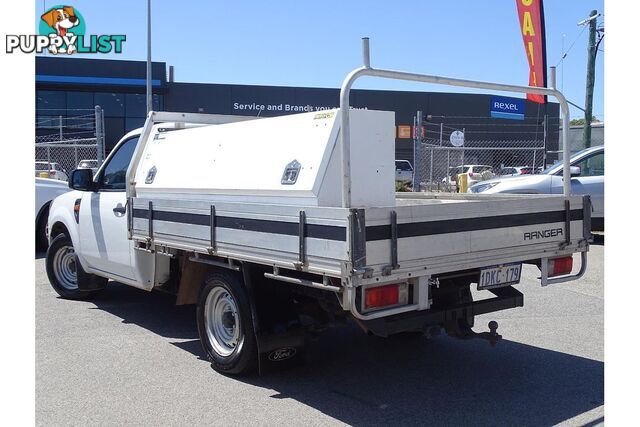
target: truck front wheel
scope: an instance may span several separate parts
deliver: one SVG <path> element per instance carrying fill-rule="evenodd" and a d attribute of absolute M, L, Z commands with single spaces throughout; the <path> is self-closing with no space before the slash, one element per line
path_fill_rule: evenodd
<path fill-rule="evenodd" d="M 97 289 L 105 286 L 108 280 L 86 273 L 82 268 L 76 257 L 73 245 L 70 238 L 64 233 L 60 233 L 52 242 L 47 251 L 46 260 L 46 273 L 53 288 L 62 298 L 76 300 L 80 300 L 87 299 L 95 295 L 96 291 L 83 290 L 78 286 L 79 280 L 91 281 L 92 288 Z"/>
<path fill-rule="evenodd" d="M 239 374 L 248 372 L 255 368 L 257 361 L 257 349 L 248 294 L 238 277 L 226 272 L 217 272 L 209 275 L 203 284 L 198 301 L 197 316 L 198 331 L 203 348 L 214 369 L 222 373 L 231 374 Z"/>

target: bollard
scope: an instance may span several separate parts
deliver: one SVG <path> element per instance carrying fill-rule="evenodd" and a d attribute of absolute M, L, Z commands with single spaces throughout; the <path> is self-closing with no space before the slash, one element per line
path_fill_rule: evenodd
<path fill-rule="evenodd" d="M 460 173 L 462 174 L 458 174 L 458 180 L 459 192 L 462 193 L 466 193 L 468 188 L 468 174 L 466 173 Z"/>

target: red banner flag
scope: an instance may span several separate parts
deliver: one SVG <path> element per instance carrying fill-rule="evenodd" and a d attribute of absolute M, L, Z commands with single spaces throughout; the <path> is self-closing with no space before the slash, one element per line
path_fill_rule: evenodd
<path fill-rule="evenodd" d="M 516 0 L 521 32 L 523 38 L 525 50 L 529 65 L 529 86 L 546 87 L 547 80 L 546 71 L 546 53 L 544 19 L 544 14 L 542 0 Z M 542 95 L 527 94 L 527 99 L 539 103 L 546 103 L 546 97 Z"/>

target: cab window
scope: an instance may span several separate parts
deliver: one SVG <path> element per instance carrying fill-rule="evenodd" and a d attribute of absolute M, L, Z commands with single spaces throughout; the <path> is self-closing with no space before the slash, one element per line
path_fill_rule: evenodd
<path fill-rule="evenodd" d="M 100 190 L 115 191 L 124 191 L 126 188 L 126 173 L 136 147 L 139 137 L 137 136 L 127 140 L 121 145 L 117 149 L 113 156 L 109 160 L 104 169 L 100 178 Z"/>

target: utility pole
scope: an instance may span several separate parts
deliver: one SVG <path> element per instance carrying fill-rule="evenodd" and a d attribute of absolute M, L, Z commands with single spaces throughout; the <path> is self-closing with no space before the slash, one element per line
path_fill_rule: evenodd
<path fill-rule="evenodd" d="M 591 124 L 592 118 L 593 96 L 595 76 L 595 62 L 597 50 L 596 41 L 596 28 L 597 24 L 596 19 L 598 15 L 597 10 L 592 10 L 586 23 L 589 25 L 588 50 L 587 76 L 586 81 L 585 114 L 585 121 L 583 137 L 584 147 L 588 149 L 591 145 Z"/>

